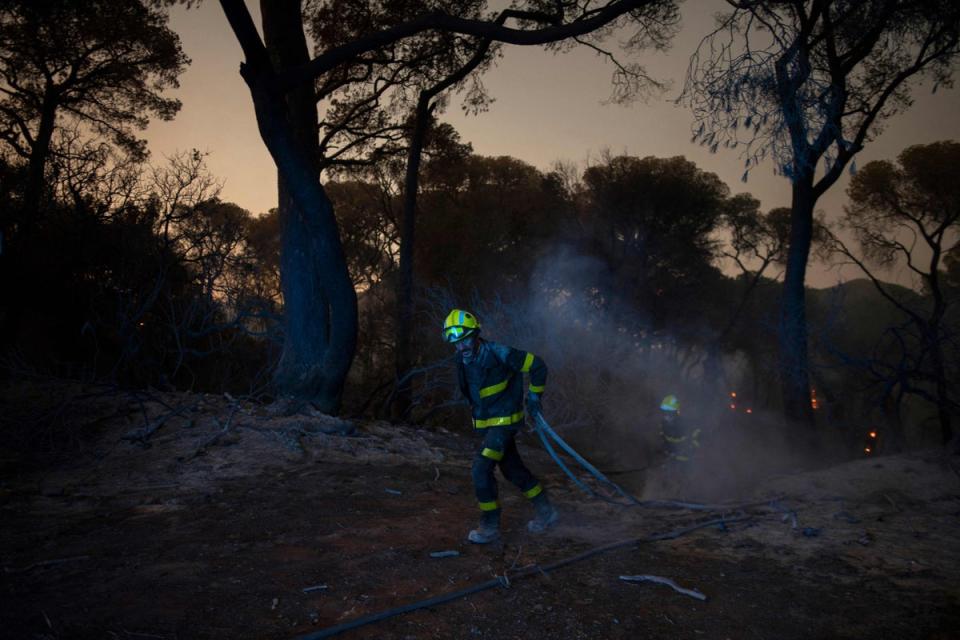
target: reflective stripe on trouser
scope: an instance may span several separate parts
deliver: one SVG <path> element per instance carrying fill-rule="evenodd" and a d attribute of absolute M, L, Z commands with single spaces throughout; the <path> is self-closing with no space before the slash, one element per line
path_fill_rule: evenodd
<path fill-rule="evenodd" d="M 505 477 L 522 491 L 528 498 L 533 499 L 543 491 L 541 486 L 525 465 L 516 447 L 515 438 L 516 430 L 509 427 L 491 427 L 482 431 L 483 439 L 473 463 L 472 476 L 477 500 L 482 510 L 490 509 L 492 504 L 497 504 L 498 488 L 494 470 L 498 466 Z"/>
<path fill-rule="evenodd" d="M 507 416 L 499 416 L 483 419 L 473 419 L 475 429 L 484 429 L 494 427 L 507 426 L 516 425 L 523 422 L 525 412 L 521 411 Z"/>

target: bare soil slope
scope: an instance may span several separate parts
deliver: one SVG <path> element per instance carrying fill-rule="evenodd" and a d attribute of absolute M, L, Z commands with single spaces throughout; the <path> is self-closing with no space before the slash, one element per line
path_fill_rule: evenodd
<path fill-rule="evenodd" d="M 805 473 L 770 478 L 741 500 L 748 506 L 703 511 L 658 507 L 624 508 L 588 498 L 572 487 L 529 436 L 519 446 L 562 508 L 562 524 L 541 537 L 526 533 L 529 505 L 506 485 L 504 543 L 479 548 L 463 541 L 477 516 L 468 471 L 475 442 L 469 433 L 435 432 L 382 423 L 352 424 L 326 417 L 276 417 L 262 408 L 225 397 L 168 393 L 135 396 L 90 388 L 30 384 L 3 391 L 1 409 L 6 446 L 0 453 L 0 638 L 97 639 L 292 638 L 497 578 L 501 586 L 344 632 L 336 637 L 416 639 L 479 638 L 776 638 L 960 638 L 960 477 L 937 452 L 871 459 Z M 631 543 L 546 573 L 521 576 L 526 567 L 543 566 L 608 543 L 641 539 L 723 517 L 728 521 L 670 540 Z M 658 575 L 707 595 L 704 602 L 658 584 L 625 582 L 620 575 Z M 47 457 L 25 459 L 24 442 Z M 441 550 L 459 552 L 439 559 L 430 555 Z"/>

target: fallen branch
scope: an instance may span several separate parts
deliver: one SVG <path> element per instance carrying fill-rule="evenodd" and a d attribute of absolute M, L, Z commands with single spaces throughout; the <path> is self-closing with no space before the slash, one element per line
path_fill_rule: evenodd
<path fill-rule="evenodd" d="M 206 449 L 214 444 L 224 435 L 228 432 L 231 426 L 232 420 L 237 410 L 237 406 L 235 404 L 231 409 L 230 413 L 221 429 L 197 448 L 192 455 L 186 459 L 189 460 L 195 458 L 205 452 Z M 219 421 L 214 416 L 213 420 L 219 425 Z"/>
<path fill-rule="evenodd" d="M 679 593 L 689 596 L 702 601 L 706 601 L 707 597 L 702 593 L 696 590 L 688 589 L 679 586 L 672 579 L 651 575 L 637 575 L 629 576 L 621 575 L 618 579 L 629 582 L 651 582 L 665 585 L 670 587 Z"/>
<path fill-rule="evenodd" d="M 149 422 L 142 428 L 129 432 L 121 438 L 121 440 L 134 441 L 146 446 L 150 437 L 164 425 L 172 416 L 183 415 L 185 411 L 193 411 L 200 401 L 196 401 L 188 406 L 184 404 L 171 408 L 169 411 Z M 165 406 L 169 406 L 162 402 L 158 401 Z"/>
<path fill-rule="evenodd" d="M 317 585 L 304 588 L 302 590 L 303 593 L 307 593 L 315 591 L 320 591 L 328 589 L 328 585 L 324 584 L 320 584 L 322 585 Z"/>

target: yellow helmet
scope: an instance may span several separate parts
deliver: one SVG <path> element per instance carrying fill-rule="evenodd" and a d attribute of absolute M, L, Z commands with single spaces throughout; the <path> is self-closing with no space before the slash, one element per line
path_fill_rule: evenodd
<path fill-rule="evenodd" d="M 660 409 L 664 411 L 675 412 L 679 412 L 679 402 L 676 396 L 671 394 L 664 397 L 660 405 Z"/>
<path fill-rule="evenodd" d="M 455 343 L 462 339 L 479 331 L 480 325 L 475 316 L 469 312 L 461 309 L 453 309 L 447 316 L 444 322 L 443 329 L 443 336 L 444 340 L 450 343 Z"/>

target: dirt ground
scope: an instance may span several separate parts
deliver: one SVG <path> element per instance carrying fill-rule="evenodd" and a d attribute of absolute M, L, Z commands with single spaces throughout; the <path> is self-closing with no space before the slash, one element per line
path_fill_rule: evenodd
<path fill-rule="evenodd" d="M 708 511 L 649 506 L 625 508 L 588 498 L 571 485 L 528 435 L 521 438 L 520 449 L 562 510 L 561 525 L 539 537 L 525 531 L 531 509 L 512 487 L 501 483 L 505 522 L 502 544 L 475 547 L 464 536 L 477 519 L 468 470 L 475 441 L 469 432 L 425 431 L 382 423 L 349 423 L 326 417 L 284 418 L 228 397 L 165 393 L 134 396 L 104 389 L 30 385 L 5 390 L 0 398 L 5 443 L 0 455 L 0 637 L 22 639 L 192 639 L 317 637 L 324 628 L 496 579 L 498 587 L 346 631 L 335 637 L 378 639 L 520 638 L 528 640 L 582 638 L 798 639 L 803 638 L 960 638 L 960 476 L 937 451 L 861 460 L 814 471 L 769 477 L 734 503 Z M 703 602 L 660 584 L 622 581 L 620 575 L 658 575 L 707 596 Z M 548 572 L 527 571 L 618 541 L 625 545 Z M 643 539 L 719 518 L 728 520 L 667 541 Z M 23 442 L 45 456 L 25 458 Z"/>

